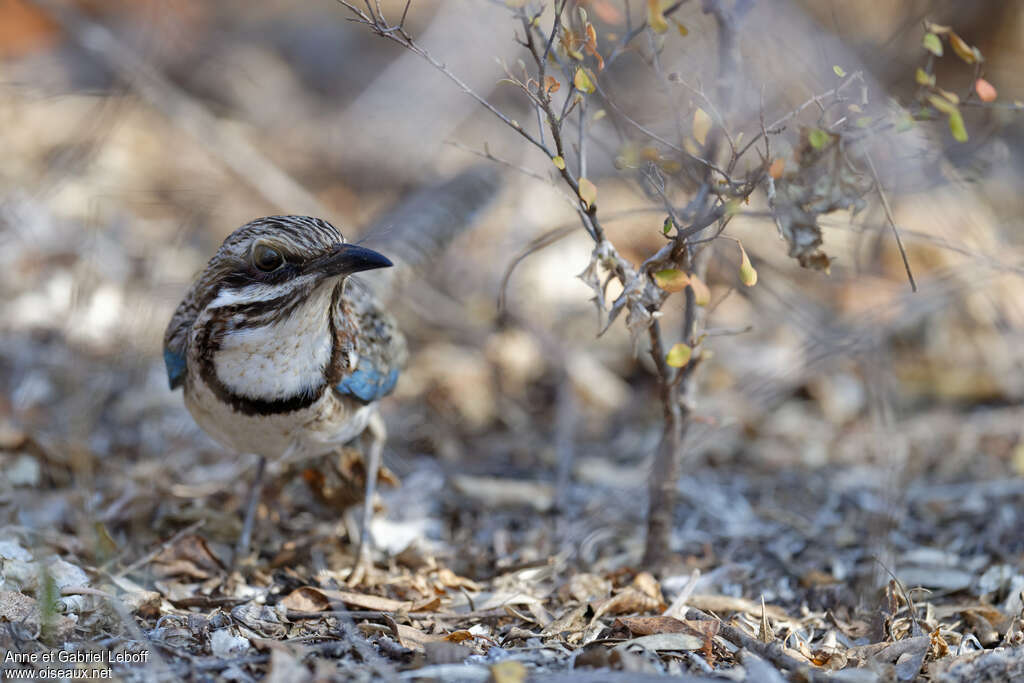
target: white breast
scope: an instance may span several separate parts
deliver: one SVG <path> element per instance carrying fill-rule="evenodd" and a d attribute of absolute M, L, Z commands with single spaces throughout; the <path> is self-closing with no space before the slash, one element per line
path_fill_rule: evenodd
<path fill-rule="evenodd" d="M 331 357 L 333 342 L 329 324 L 330 288 L 323 287 L 313 293 L 290 314 L 273 324 L 235 330 L 225 335 L 213 360 L 217 378 L 233 393 L 255 399 L 269 400 L 286 399 L 322 386 L 325 371 Z"/>

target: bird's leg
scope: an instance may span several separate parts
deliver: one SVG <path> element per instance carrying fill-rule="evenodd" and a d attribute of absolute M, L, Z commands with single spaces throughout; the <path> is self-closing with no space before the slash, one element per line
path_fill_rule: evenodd
<path fill-rule="evenodd" d="M 234 560 L 235 564 L 249 552 L 252 533 L 256 513 L 261 496 L 266 463 L 266 457 L 259 456 L 255 475 L 250 488 L 242 530 L 235 549 Z"/>
<path fill-rule="evenodd" d="M 366 486 L 363 504 L 363 512 L 360 524 L 360 535 L 356 563 L 347 581 L 349 585 L 356 585 L 362 582 L 372 565 L 371 555 L 372 541 L 369 528 L 373 513 L 373 506 L 378 475 L 381 464 L 383 447 L 386 439 L 386 425 L 378 413 L 374 411 L 367 424 L 367 431 L 370 437 L 370 441 L 365 460 L 365 474 Z"/>

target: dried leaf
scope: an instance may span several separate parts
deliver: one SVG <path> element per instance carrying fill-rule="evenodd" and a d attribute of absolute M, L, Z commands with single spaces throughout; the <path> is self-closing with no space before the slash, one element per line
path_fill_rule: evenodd
<path fill-rule="evenodd" d="M 656 578 L 649 572 L 641 571 L 634 578 L 630 585 L 639 590 L 646 595 L 656 600 L 660 603 L 664 603 L 664 600 L 660 584 Z"/>
<path fill-rule="evenodd" d="M 674 22 L 680 35 L 684 37 L 688 35 L 689 31 L 687 27 L 683 24 L 677 20 L 673 19 L 673 24 Z"/>
<path fill-rule="evenodd" d="M 924 35 L 922 42 L 922 47 L 933 55 L 941 57 L 943 53 L 943 49 L 941 41 L 938 36 L 934 33 L 929 32 Z"/>
<path fill-rule="evenodd" d="M 978 61 L 975 49 L 969 45 L 959 36 L 954 31 L 949 34 L 950 44 L 956 54 L 967 64 L 973 64 Z"/>
<path fill-rule="evenodd" d="M 350 607 L 387 612 L 408 611 L 411 606 L 410 602 L 391 599 L 373 595 L 344 591 L 323 589 L 319 591 L 330 601 L 344 604 Z"/>
<path fill-rule="evenodd" d="M 776 158 L 769 167 L 768 172 L 771 177 L 777 180 L 782 177 L 785 166 L 785 159 L 781 158 Z"/>
<path fill-rule="evenodd" d="M 665 608 L 664 602 L 652 597 L 633 587 L 628 587 L 619 593 L 611 597 L 592 604 L 595 614 L 593 619 L 595 620 L 606 614 L 642 613 Z"/>
<path fill-rule="evenodd" d="M 664 33 L 668 28 L 668 24 L 664 16 L 662 6 L 661 0 L 648 0 L 647 5 L 647 20 L 649 25 L 655 33 Z"/>
<path fill-rule="evenodd" d="M 326 610 L 330 607 L 330 601 L 326 595 L 319 589 L 311 586 L 303 586 L 294 590 L 282 599 L 280 603 L 287 609 L 302 612 L 320 612 Z"/>
<path fill-rule="evenodd" d="M 153 559 L 154 573 L 161 577 L 182 576 L 199 580 L 208 579 L 223 572 L 225 567 L 221 562 L 212 552 L 203 538 L 192 533 L 179 539 L 172 545 L 165 548 Z"/>
<path fill-rule="evenodd" d="M 469 630 L 461 629 L 452 632 L 444 636 L 444 640 L 451 642 L 458 643 L 464 642 L 468 640 L 473 640 L 474 636 Z"/>
<path fill-rule="evenodd" d="M 544 91 L 548 94 L 553 94 L 557 92 L 560 88 L 560 82 L 555 78 L 549 75 L 545 77 L 544 82 Z"/>
<path fill-rule="evenodd" d="M 975 84 L 975 90 L 979 97 L 984 102 L 992 102 L 996 100 L 997 96 L 997 90 L 992 84 L 983 78 L 978 78 Z"/>
<path fill-rule="evenodd" d="M 680 342 L 673 345 L 667 354 L 665 360 L 667 365 L 678 368 L 686 366 L 690 359 L 692 354 L 692 349 L 689 345 Z"/>
<path fill-rule="evenodd" d="M 662 615 L 658 616 L 624 617 L 617 618 L 613 628 L 618 625 L 625 627 L 634 636 L 650 635 L 658 633 L 673 633 L 688 632 L 692 630 L 682 621 L 673 617 Z"/>
<path fill-rule="evenodd" d="M 699 306 L 707 306 L 710 302 L 711 297 L 709 288 L 702 280 L 695 275 L 691 274 L 689 277 L 689 285 L 693 288 L 695 297 L 695 303 Z"/>
<path fill-rule="evenodd" d="M 707 136 L 712 126 L 712 119 L 704 110 L 698 107 L 694 112 L 692 133 L 694 138 L 701 146 L 705 145 Z"/>
<path fill-rule="evenodd" d="M 579 195 L 584 204 L 588 210 L 596 200 L 597 194 L 597 189 L 593 182 L 586 178 L 580 178 L 578 183 L 579 189 Z"/>
<path fill-rule="evenodd" d="M 704 646 L 704 642 L 700 637 L 683 633 L 663 633 L 643 636 L 619 643 L 616 647 L 617 650 L 628 648 L 632 646 L 639 646 L 656 652 L 671 651 L 690 651 L 701 650 Z"/>
<path fill-rule="evenodd" d="M 523 683 L 527 678 L 528 671 L 526 667 L 522 662 L 512 659 L 508 659 L 491 666 L 491 678 L 494 683 Z"/>

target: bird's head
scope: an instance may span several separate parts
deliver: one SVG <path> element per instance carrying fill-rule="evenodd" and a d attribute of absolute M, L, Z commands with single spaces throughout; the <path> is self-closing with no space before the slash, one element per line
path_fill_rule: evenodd
<path fill-rule="evenodd" d="M 391 261 L 380 253 L 357 245 L 347 243 L 341 233 L 332 225 L 324 220 L 302 216 L 271 216 L 252 221 L 229 235 L 210 261 L 197 286 L 206 305 L 222 305 L 306 295 L 326 280 L 336 280 L 357 272 L 391 266 Z"/>
<path fill-rule="evenodd" d="M 332 292 L 349 274 L 391 266 L 392 262 L 380 253 L 358 245 L 347 243 L 338 229 L 323 219 L 301 216 L 271 216 L 255 220 L 237 229 L 225 239 L 178 308 L 165 334 L 165 357 L 183 358 L 192 325 L 204 311 L 211 315 L 241 317 L 251 326 L 272 324 L 287 316 L 316 292 Z M 168 366 L 172 387 L 180 383 L 181 372 L 174 372 L 168 360 Z"/>

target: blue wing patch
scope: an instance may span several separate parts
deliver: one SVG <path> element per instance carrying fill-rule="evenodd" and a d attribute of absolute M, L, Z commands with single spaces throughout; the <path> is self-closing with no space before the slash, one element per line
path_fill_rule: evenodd
<path fill-rule="evenodd" d="M 170 387 L 172 390 L 183 384 L 186 370 L 186 359 L 185 355 L 165 348 L 164 353 L 164 359 Z"/>
<path fill-rule="evenodd" d="M 399 372 L 397 368 L 386 373 L 379 370 L 366 362 L 364 358 L 360 358 L 357 369 L 338 383 L 336 389 L 339 393 L 350 395 L 366 403 L 377 400 L 392 392 L 398 380 Z"/>

